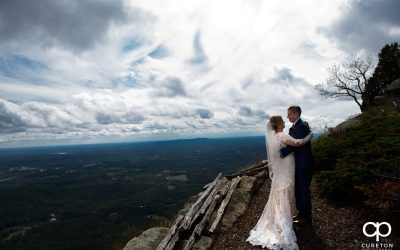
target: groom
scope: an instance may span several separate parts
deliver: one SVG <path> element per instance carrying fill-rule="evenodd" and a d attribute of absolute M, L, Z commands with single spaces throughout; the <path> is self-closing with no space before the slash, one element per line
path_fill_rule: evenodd
<path fill-rule="evenodd" d="M 311 140 L 302 146 L 298 147 L 288 146 L 280 150 L 280 154 L 282 158 L 286 157 L 290 153 L 294 152 L 295 162 L 295 194 L 297 211 L 299 211 L 298 215 L 294 217 L 294 222 L 300 224 L 312 224 L 311 209 L 311 200 L 310 187 L 312 176 L 312 172 L 313 160 L 311 148 Z M 287 116 L 289 120 L 294 125 L 289 129 L 289 134 L 296 139 L 302 139 L 308 135 L 311 131 L 307 122 L 305 122 L 300 118 L 301 114 L 301 108 L 298 106 L 292 106 L 288 108 Z"/>

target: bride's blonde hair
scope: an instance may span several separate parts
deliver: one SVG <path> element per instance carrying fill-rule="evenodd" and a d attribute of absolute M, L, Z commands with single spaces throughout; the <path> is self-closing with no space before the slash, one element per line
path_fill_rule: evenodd
<path fill-rule="evenodd" d="M 283 123 L 283 119 L 282 116 L 272 116 L 271 118 L 270 116 L 270 121 L 273 129 L 276 131 L 278 126 L 282 121 Z"/>

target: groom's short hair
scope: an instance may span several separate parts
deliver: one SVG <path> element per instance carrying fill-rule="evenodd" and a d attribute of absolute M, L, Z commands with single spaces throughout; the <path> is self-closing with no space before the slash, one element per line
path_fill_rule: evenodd
<path fill-rule="evenodd" d="M 287 109 L 291 111 L 299 114 L 300 117 L 301 113 L 301 108 L 298 106 L 291 106 Z"/>

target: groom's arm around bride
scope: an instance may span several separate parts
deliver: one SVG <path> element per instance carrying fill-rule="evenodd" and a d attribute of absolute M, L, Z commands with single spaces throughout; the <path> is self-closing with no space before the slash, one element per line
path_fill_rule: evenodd
<path fill-rule="evenodd" d="M 309 126 L 308 123 L 303 121 L 304 120 L 299 119 L 293 126 L 289 131 L 289 135 L 296 139 L 304 139 L 311 131 Z M 300 148 L 288 145 L 280 150 L 280 155 L 283 159 L 285 157 L 296 150 L 300 150 Z M 304 146 L 305 147 L 311 143 L 307 142 Z"/>
<path fill-rule="evenodd" d="M 289 133 L 290 136 L 296 139 L 304 139 L 311 131 L 308 123 L 302 120 L 301 117 L 302 109 L 298 106 L 290 106 L 287 111 L 287 117 L 290 122 L 294 125 L 290 128 Z M 307 142 L 307 143 L 300 147 L 296 147 L 290 146 L 285 147 L 280 150 L 280 156 L 283 158 L 290 154 L 290 153 L 294 152 L 296 160 L 296 168 L 300 167 L 297 161 L 301 158 L 308 158 L 308 152 L 311 153 L 311 142 Z M 311 162 L 307 164 L 312 164 Z"/>

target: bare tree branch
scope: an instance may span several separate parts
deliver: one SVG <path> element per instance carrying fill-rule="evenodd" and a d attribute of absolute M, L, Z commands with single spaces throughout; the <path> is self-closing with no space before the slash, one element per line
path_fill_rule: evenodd
<path fill-rule="evenodd" d="M 315 89 L 323 96 L 334 98 L 347 96 L 352 98 L 356 103 L 362 112 L 362 104 L 361 102 L 362 96 L 365 90 L 365 86 L 373 68 L 371 56 L 365 59 L 353 56 L 349 56 L 351 57 L 347 57 L 343 63 L 336 65 L 328 69 L 329 75 L 326 81 L 315 86 Z"/>

